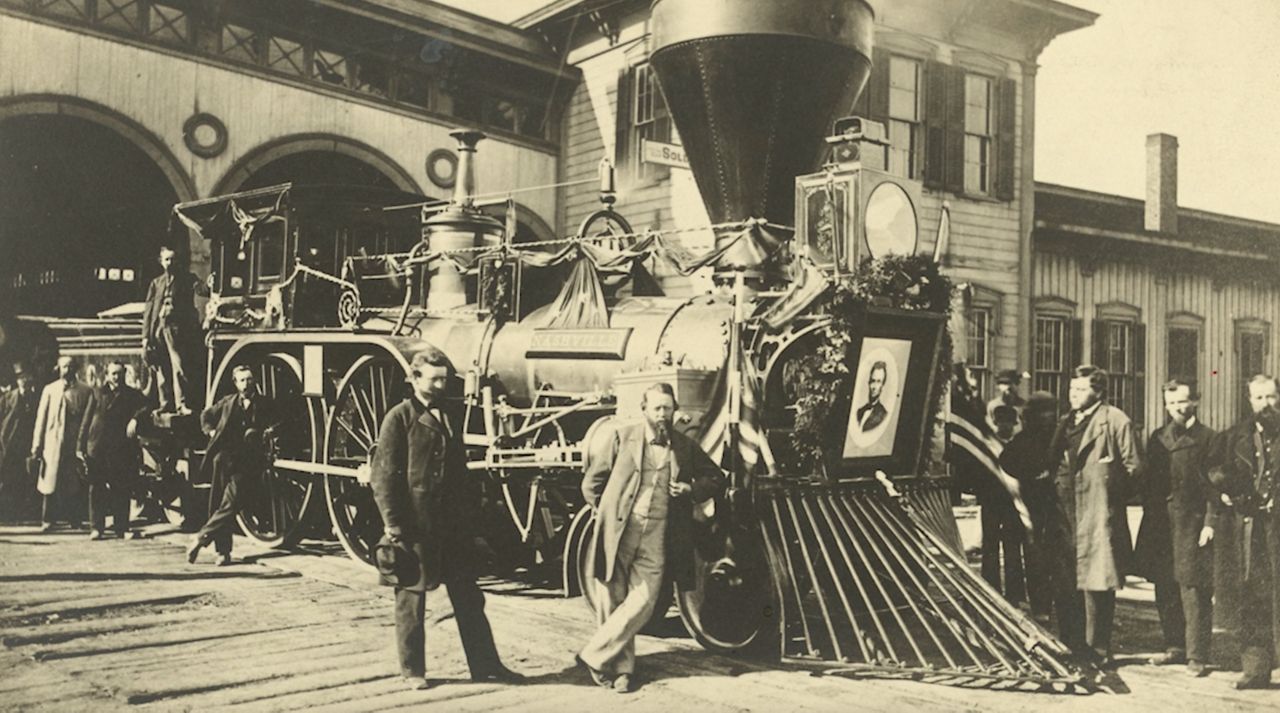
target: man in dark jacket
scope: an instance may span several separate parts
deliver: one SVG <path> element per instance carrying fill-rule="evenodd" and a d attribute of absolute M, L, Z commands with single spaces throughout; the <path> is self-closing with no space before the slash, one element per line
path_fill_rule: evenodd
<path fill-rule="evenodd" d="M 484 610 L 485 598 L 476 583 L 475 523 L 480 517 L 480 496 L 477 477 L 467 472 L 461 434 L 462 419 L 445 404 L 445 393 L 453 371 L 444 353 L 430 346 L 412 357 L 410 378 L 413 394 L 388 412 L 381 425 L 371 476 L 371 487 L 390 543 L 411 553 L 416 561 L 416 581 L 385 581 L 395 586 L 396 639 L 401 673 L 412 689 L 426 689 L 424 612 L 426 593 L 443 583 L 450 599 L 473 681 L 519 682 L 522 677 L 503 666 Z"/>
<path fill-rule="evenodd" d="M 1047 535 L 1055 594 L 1054 600 L 1062 641 L 1074 650 L 1103 664 L 1110 663 L 1112 626 L 1114 619 L 1116 590 L 1122 586 L 1132 553 L 1125 503 L 1133 477 L 1140 465 L 1137 446 L 1130 419 L 1119 409 L 1107 404 L 1108 373 L 1091 364 L 1077 367 L 1070 382 L 1069 399 L 1072 409 L 1060 422 L 1049 450 L 1055 461 L 1055 509 L 1050 518 Z"/>
<path fill-rule="evenodd" d="M 162 247 L 159 254 L 159 262 L 165 271 L 150 283 L 145 301 L 143 320 L 143 335 L 144 357 L 156 376 L 160 402 L 160 411 L 188 414 L 197 394 L 192 391 L 190 377 L 199 364 L 196 354 L 199 350 L 201 342 L 200 320 L 194 302 L 196 293 L 207 293 L 205 286 L 192 274 L 180 269 L 174 249 Z"/>
<path fill-rule="evenodd" d="M 1153 582 L 1166 651 L 1150 661 L 1158 666 L 1187 662 L 1188 672 L 1196 676 L 1207 675 L 1213 615 L 1213 537 L 1218 498 L 1208 483 L 1205 460 L 1216 433 L 1197 419 L 1198 398 L 1188 383 L 1176 380 L 1164 384 L 1163 397 L 1170 421 L 1149 437 L 1141 478 L 1143 514 L 1135 551 L 1136 572 Z"/>
<path fill-rule="evenodd" d="M 260 476 L 268 466 L 269 448 L 277 422 L 274 406 L 269 399 L 258 392 L 254 372 L 247 366 L 241 365 L 233 368 L 232 375 L 236 392 L 224 397 L 201 414 L 202 427 L 210 438 L 201 468 L 211 470 L 210 514 L 206 523 L 193 539 L 187 551 L 188 562 L 194 563 L 201 549 L 211 543 L 215 544 L 220 566 L 231 565 L 232 535 L 244 490 L 249 479 Z"/>
<path fill-rule="evenodd" d="M 0 516 L 8 518 L 23 518 L 33 509 L 36 494 L 35 481 L 28 471 L 27 459 L 30 454 L 39 397 L 34 376 L 23 364 L 14 364 L 15 387 L 0 397 Z"/>
<path fill-rule="evenodd" d="M 659 382 L 645 390 L 642 403 L 644 422 L 620 427 L 601 444 L 603 451 L 590 453 L 582 483 L 583 498 L 596 511 L 595 546 L 595 576 L 598 593 L 597 616 L 599 627 L 577 656 L 599 686 L 609 685 L 618 693 L 630 692 L 635 663 L 634 638 L 651 616 L 659 596 L 665 568 L 669 567 L 674 580 L 686 589 L 692 589 L 694 575 L 693 507 L 722 493 L 727 482 L 721 472 L 696 442 L 671 427 L 677 404 L 672 386 Z"/>
<path fill-rule="evenodd" d="M 1049 448 L 1058 419 L 1057 399 L 1049 392 L 1037 391 L 1029 397 L 1022 411 L 1022 427 L 1006 445 L 1000 457 L 1000 465 L 1019 481 L 1021 493 L 1032 522 L 1032 536 L 1024 538 L 1023 547 L 1025 554 L 1027 594 L 1032 613 L 1038 617 L 1046 617 L 1052 612 L 1052 591 L 1049 586 L 1049 573 L 1044 546 L 1046 530 L 1054 505 L 1053 469 L 1056 465 Z"/>
<path fill-rule="evenodd" d="M 139 474 L 140 452 L 137 442 L 130 434 L 130 423 L 148 407 L 147 399 L 138 391 L 124 383 L 125 365 L 118 360 L 107 364 L 104 384 L 94 390 L 84 414 L 79 434 L 77 455 L 86 462 L 91 527 L 90 540 L 102 539 L 107 513 L 112 515 L 114 532 L 122 538 L 128 530 L 130 510 L 130 492 Z"/>
<path fill-rule="evenodd" d="M 1243 675 L 1235 684 L 1236 689 L 1268 688 L 1277 648 L 1276 636 L 1280 631 L 1280 544 L 1280 509 L 1276 502 L 1280 492 L 1280 395 L 1275 377 L 1259 374 L 1248 383 L 1248 393 L 1252 413 L 1215 439 L 1207 460 L 1211 483 L 1228 496 L 1235 509 L 1235 544 L 1239 548 L 1242 571 L 1239 623 Z"/>

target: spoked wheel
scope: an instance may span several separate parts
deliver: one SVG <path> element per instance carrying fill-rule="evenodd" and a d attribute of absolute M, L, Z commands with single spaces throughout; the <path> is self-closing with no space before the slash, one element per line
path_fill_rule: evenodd
<path fill-rule="evenodd" d="M 315 484 L 315 476 L 289 469 L 277 468 L 273 463 L 257 478 L 246 481 L 246 496 L 237 518 L 242 529 L 248 536 L 269 547 L 286 547 L 295 544 L 305 533 L 304 527 Z M 253 367 L 260 391 L 272 400 L 275 408 L 284 418 L 276 430 L 275 458 L 305 462 L 312 461 L 317 449 L 317 405 L 303 395 L 301 362 L 289 354 L 274 353 Z"/>
<path fill-rule="evenodd" d="M 325 443 L 325 457 L 328 464 L 356 469 L 370 465 L 382 420 L 391 407 L 400 401 L 404 391 L 404 372 L 400 365 L 392 360 L 366 355 L 359 358 L 345 374 L 338 386 L 337 398 L 326 428 Z M 384 532 L 384 524 L 368 484 L 347 476 L 328 475 L 325 479 L 326 502 L 334 533 L 351 558 L 373 566 L 372 550 Z"/>
<path fill-rule="evenodd" d="M 705 648 L 715 651 L 733 651 L 745 648 L 754 642 L 772 619 L 772 587 L 765 561 L 757 552 L 761 545 L 750 530 L 738 527 L 730 533 L 735 545 L 734 567 L 713 576 L 713 569 L 725 552 L 727 539 L 714 537 L 702 538 L 704 546 L 695 548 L 695 587 L 687 590 L 677 584 L 675 590 L 681 619 L 688 633 Z M 723 521 L 732 522 L 732 515 L 722 512 L 716 514 Z M 717 545 L 705 546 L 708 539 Z"/>
<path fill-rule="evenodd" d="M 572 597 L 581 594 L 585 597 L 588 605 L 594 609 L 595 588 L 590 585 L 592 576 L 591 565 L 593 553 L 587 552 L 593 540 L 595 521 L 593 508 L 584 506 L 575 515 L 568 529 L 562 557 L 562 570 L 563 592 L 566 597 Z"/>

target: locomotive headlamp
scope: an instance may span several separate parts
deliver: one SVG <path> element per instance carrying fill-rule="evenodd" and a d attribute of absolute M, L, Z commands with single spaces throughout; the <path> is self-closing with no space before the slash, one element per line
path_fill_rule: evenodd
<path fill-rule="evenodd" d="M 871 257 L 876 258 L 891 254 L 911 255 L 917 250 L 918 227 L 915 206 L 903 186 L 893 182 L 884 182 L 872 188 L 862 218 L 867 247 Z"/>

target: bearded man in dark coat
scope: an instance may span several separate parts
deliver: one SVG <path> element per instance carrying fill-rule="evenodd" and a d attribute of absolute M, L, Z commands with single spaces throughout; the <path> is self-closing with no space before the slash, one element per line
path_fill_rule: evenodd
<path fill-rule="evenodd" d="M 1063 642 L 1077 652 L 1107 665 L 1110 661 L 1116 590 L 1122 586 L 1131 560 L 1131 543 L 1125 504 L 1131 482 L 1141 463 L 1130 419 L 1120 410 L 1104 402 L 1108 387 L 1108 373 L 1096 366 L 1084 365 L 1077 367 L 1070 382 L 1069 399 L 1072 409 L 1059 423 L 1049 450 L 1055 460 L 1055 507 L 1046 530 L 1055 590 L 1054 604 Z"/>
<path fill-rule="evenodd" d="M 0 516 L 8 518 L 21 518 L 26 516 L 34 503 L 36 492 L 34 479 L 27 469 L 27 459 L 30 453 L 39 397 L 34 376 L 23 364 L 14 364 L 15 387 L 0 397 Z"/>
<path fill-rule="evenodd" d="M 381 580 L 395 587 L 395 626 L 400 672 L 411 689 L 426 689 L 430 685 L 425 677 L 425 601 L 427 592 L 443 584 L 451 602 L 472 680 L 517 683 L 524 678 L 502 665 L 484 609 L 484 596 L 476 583 L 476 567 L 479 557 L 475 543 L 475 523 L 482 517 L 478 476 L 467 471 L 461 431 L 463 420 L 444 399 L 453 370 L 445 354 L 430 346 L 414 355 L 410 367 L 411 396 L 391 409 L 382 421 L 371 476 L 373 494 L 385 525 L 386 541 L 411 562 L 409 576 Z"/>
<path fill-rule="evenodd" d="M 141 392 L 125 384 L 125 365 L 118 360 L 106 364 L 106 383 L 94 389 L 80 428 L 77 456 L 86 463 L 91 527 L 90 539 L 102 540 L 106 515 L 113 515 L 112 527 L 118 537 L 125 537 L 130 520 L 131 490 L 139 476 L 141 453 L 136 438 L 130 433 L 134 419 L 149 407 L 148 400 Z"/>
<path fill-rule="evenodd" d="M 1153 582 L 1166 652 L 1150 659 L 1155 665 L 1187 664 L 1189 674 L 1207 676 L 1213 615 L 1213 543 L 1218 498 L 1209 484 L 1205 461 L 1216 433 L 1197 419 L 1198 398 L 1191 385 L 1174 379 L 1163 386 L 1163 398 L 1170 421 L 1150 436 L 1140 479 L 1144 512 L 1135 550 L 1136 573 Z"/>
<path fill-rule="evenodd" d="M 1242 676 L 1234 685 L 1237 689 L 1269 688 L 1280 642 L 1275 641 L 1280 634 L 1280 510 L 1276 503 L 1280 496 L 1280 395 L 1275 377 L 1257 374 L 1248 384 L 1249 403 L 1252 413 L 1215 439 L 1207 460 L 1211 483 L 1227 497 L 1234 509 L 1234 542 L 1242 569 L 1239 618 Z"/>
<path fill-rule="evenodd" d="M 1025 553 L 1027 594 L 1032 613 L 1038 617 L 1046 617 L 1052 612 L 1052 596 L 1044 546 L 1048 524 L 1054 508 L 1055 497 L 1053 476 L 1056 464 L 1050 450 L 1050 445 L 1058 420 L 1058 406 L 1056 398 L 1048 392 L 1038 391 L 1029 396 L 1021 413 L 1022 427 L 1005 446 L 1000 457 L 1000 466 L 1019 481 L 1021 494 L 1032 523 L 1032 536 L 1024 538 L 1023 546 Z"/>

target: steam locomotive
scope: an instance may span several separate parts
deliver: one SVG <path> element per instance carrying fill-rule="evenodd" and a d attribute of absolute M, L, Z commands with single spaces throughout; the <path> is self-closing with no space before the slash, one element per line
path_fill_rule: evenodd
<path fill-rule="evenodd" d="M 240 524 L 249 536 L 275 546 L 299 539 L 322 501 L 338 540 L 351 556 L 366 563 L 383 527 L 368 487 L 370 457 L 383 416 L 404 394 L 408 359 L 427 343 L 448 353 L 460 377 L 454 397 L 463 401 L 469 465 L 510 521 L 489 542 L 495 549 L 562 563 L 563 587 L 586 594 L 592 512 L 583 506 L 577 485 L 594 441 L 638 411 L 641 392 L 657 381 L 674 385 L 682 424 L 716 454 L 733 479 L 732 494 L 708 513 L 707 531 L 717 533 L 695 590 L 677 592 L 681 615 L 692 635 L 709 648 L 736 649 L 767 639 L 782 657 L 848 672 L 938 674 L 1039 683 L 1080 680 L 1062 645 L 990 590 L 959 556 L 943 479 L 924 475 L 945 326 L 939 310 L 833 300 L 841 282 L 878 258 L 915 255 L 920 186 L 868 167 L 883 146 L 877 127 L 853 120 L 823 140 L 839 111 L 852 105 L 869 74 L 874 16 L 865 0 L 654 0 L 650 59 L 681 137 L 716 236 L 714 249 L 692 261 L 669 249 L 675 236 L 634 231 L 615 206 L 610 172 L 602 172 L 602 206 L 566 239 L 529 243 L 478 204 L 474 182 L 479 132 L 455 131 L 460 161 L 454 195 L 447 204 L 421 205 L 420 221 L 405 223 L 404 197 L 362 189 L 281 185 L 175 206 L 175 215 L 209 241 L 213 268 L 206 401 L 230 392 L 232 367 L 249 364 L 266 392 L 299 417 L 278 435 L 272 467 L 257 484 Z M 826 400 L 829 421 L 814 426 L 795 376 L 832 348 L 849 373 L 828 382 L 841 392 Z M 651 258 L 712 270 L 716 289 L 703 294 L 662 294 L 644 268 Z M 805 434 L 818 441 L 807 460 L 797 449 Z M 711 561 L 734 563 L 730 576 L 712 572 Z"/>

